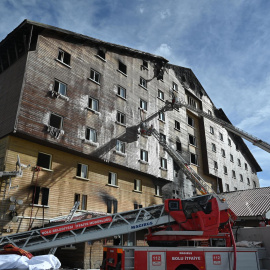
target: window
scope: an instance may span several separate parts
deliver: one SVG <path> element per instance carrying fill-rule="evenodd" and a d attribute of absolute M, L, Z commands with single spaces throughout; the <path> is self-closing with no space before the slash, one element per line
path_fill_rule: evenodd
<path fill-rule="evenodd" d="M 236 178 L 236 175 L 235 170 L 232 170 L 232 177 L 235 178 Z"/>
<path fill-rule="evenodd" d="M 228 145 L 231 146 L 231 140 L 232 139 L 228 138 Z"/>
<path fill-rule="evenodd" d="M 238 188 L 234 187 L 234 191 L 237 191 L 237 189 Z"/>
<path fill-rule="evenodd" d="M 210 133 L 213 134 L 214 134 L 214 129 L 211 125 L 210 127 Z"/>
<path fill-rule="evenodd" d="M 90 72 L 90 79 L 94 81 L 99 84 L 100 82 L 100 73 L 96 71 L 93 69 L 91 69 Z"/>
<path fill-rule="evenodd" d="M 165 135 L 162 133 L 160 133 L 160 141 L 162 142 L 166 142 L 166 135 Z"/>
<path fill-rule="evenodd" d="M 180 152 L 182 151 L 181 141 L 180 143 L 180 141 L 176 141 L 176 150 Z"/>
<path fill-rule="evenodd" d="M 107 198 L 106 205 L 107 203 L 107 213 L 112 213 L 112 206 L 113 208 L 113 213 L 117 213 L 118 207 L 118 201 L 115 199 L 113 199 Z"/>
<path fill-rule="evenodd" d="M 126 118 L 125 114 L 121 113 L 122 112 L 117 111 L 116 120 L 118 123 L 125 124 L 126 122 Z"/>
<path fill-rule="evenodd" d="M 218 165 L 217 161 L 214 161 L 214 169 L 217 170 L 218 169 Z"/>
<path fill-rule="evenodd" d="M 143 61 L 143 62 L 142 66 L 146 69 L 148 69 L 148 62 L 144 60 Z"/>
<path fill-rule="evenodd" d="M 54 87 L 54 91 L 59 94 L 65 96 L 66 96 L 67 90 L 67 85 L 59 81 L 55 80 Z"/>
<path fill-rule="evenodd" d="M 236 150 L 239 151 L 239 147 L 236 143 L 235 147 L 236 145 Z"/>
<path fill-rule="evenodd" d="M 165 121 L 165 113 L 163 112 L 159 112 L 159 120 L 163 121 L 164 123 Z"/>
<path fill-rule="evenodd" d="M 188 119 L 188 125 L 194 127 L 194 119 L 189 116 L 188 115 L 187 121 Z"/>
<path fill-rule="evenodd" d="M 141 192 L 142 190 L 142 184 L 141 180 L 137 179 L 134 179 L 134 190 L 137 191 Z"/>
<path fill-rule="evenodd" d="M 256 188 L 257 186 L 255 181 L 253 181 L 253 188 Z"/>
<path fill-rule="evenodd" d="M 239 159 L 237 159 L 238 163 L 238 166 L 242 167 L 241 166 L 241 160 Z"/>
<path fill-rule="evenodd" d="M 117 186 L 118 182 L 117 181 L 117 174 L 112 172 L 109 172 L 108 179 L 108 184 L 111 185 Z"/>
<path fill-rule="evenodd" d="M 52 156 L 49 154 L 44 154 L 46 153 L 39 152 L 38 155 L 37 162 L 37 166 L 41 167 L 42 168 L 51 169 L 51 162 Z"/>
<path fill-rule="evenodd" d="M 192 98 L 188 96 L 188 104 L 193 107 L 196 108 L 197 108 L 197 106 L 196 101 Z"/>
<path fill-rule="evenodd" d="M 145 111 L 147 111 L 147 102 L 141 99 L 140 100 L 140 108 Z"/>
<path fill-rule="evenodd" d="M 179 131 L 180 131 L 180 121 L 179 123 L 176 119 L 175 122 L 175 129 Z"/>
<path fill-rule="evenodd" d="M 98 100 L 91 97 L 89 97 L 88 104 L 88 108 L 89 108 L 94 111 L 98 112 L 99 110 L 99 102 Z"/>
<path fill-rule="evenodd" d="M 164 100 L 164 92 L 160 90 L 158 90 L 158 97 L 159 99 Z"/>
<path fill-rule="evenodd" d="M 209 110 L 208 109 L 208 113 L 211 117 L 212 116 L 212 112 Z"/>
<path fill-rule="evenodd" d="M 119 65 L 118 70 L 125 74 L 127 74 L 127 66 L 120 61 L 119 60 Z"/>
<path fill-rule="evenodd" d="M 244 175 L 240 174 L 240 182 L 243 182 L 243 176 Z"/>
<path fill-rule="evenodd" d="M 226 157 L 226 154 L 224 149 L 221 149 L 222 157 Z"/>
<path fill-rule="evenodd" d="M 78 163 L 77 166 L 77 171 L 76 175 L 77 177 L 86 178 L 87 180 L 88 176 L 88 165 Z"/>
<path fill-rule="evenodd" d="M 225 166 L 223 166 L 224 172 L 224 174 L 228 175 L 227 174 L 227 167 Z"/>
<path fill-rule="evenodd" d="M 155 185 L 155 195 L 158 196 L 162 196 L 162 192 L 161 187 L 160 185 Z"/>
<path fill-rule="evenodd" d="M 234 162 L 234 158 L 232 154 L 230 154 L 230 161 L 233 162 Z"/>
<path fill-rule="evenodd" d="M 70 64 L 71 55 L 68 53 L 60 49 L 59 50 L 59 51 L 57 59 L 61 62 L 67 65 L 71 65 Z"/>
<path fill-rule="evenodd" d="M 248 166 L 246 162 L 245 165 L 245 170 L 248 170 Z"/>
<path fill-rule="evenodd" d="M 190 134 L 189 135 L 189 143 L 194 146 L 196 146 L 196 137 Z"/>
<path fill-rule="evenodd" d="M 174 91 L 178 91 L 178 86 L 174 81 L 172 84 L 172 88 Z"/>
<path fill-rule="evenodd" d="M 87 195 L 82 195 L 81 208 L 81 210 L 86 210 L 87 208 Z"/>
<path fill-rule="evenodd" d="M 229 192 L 230 191 L 229 186 L 229 184 L 225 184 L 226 186 L 226 192 Z"/>
<path fill-rule="evenodd" d="M 212 151 L 215 152 L 216 152 L 216 146 L 213 142 L 212 144 Z"/>
<path fill-rule="evenodd" d="M 38 186 L 33 186 L 33 195 L 32 200 L 33 204 L 37 205 L 41 205 L 48 206 L 49 194 L 49 188 L 42 187 Z"/>
<path fill-rule="evenodd" d="M 160 166 L 162 169 L 166 169 L 167 171 L 167 159 L 163 158 L 160 158 Z"/>
<path fill-rule="evenodd" d="M 198 165 L 198 156 L 196 154 L 190 153 L 190 162 L 191 164 Z"/>
<path fill-rule="evenodd" d="M 105 60 L 105 52 L 102 50 L 98 50 L 97 55 L 103 59 Z"/>
<path fill-rule="evenodd" d="M 222 142 L 223 140 L 223 134 L 219 132 L 219 138 Z"/>
<path fill-rule="evenodd" d="M 96 143 L 97 141 L 97 133 L 95 129 L 90 128 L 86 128 L 86 130 L 85 139 L 89 141 L 94 142 Z"/>
<path fill-rule="evenodd" d="M 247 184 L 250 185 L 250 180 L 251 179 L 247 178 Z"/>
<path fill-rule="evenodd" d="M 119 96 L 125 99 L 126 99 L 126 89 L 121 86 L 118 86 L 118 94 L 117 92 L 118 96 Z"/>
<path fill-rule="evenodd" d="M 147 151 L 141 149 L 140 153 L 140 157 L 141 161 L 148 162 L 148 151 Z"/>
<path fill-rule="evenodd" d="M 118 152 L 125 153 L 125 143 L 119 140 L 117 140 L 116 143 L 116 151 Z"/>
<path fill-rule="evenodd" d="M 49 121 L 49 126 L 59 129 L 62 129 L 63 118 L 61 116 L 51 113 Z"/>
<path fill-rule="evenodd" d="M 147 82 L 144 78 L 140 77 L 140 86 L 144 87 L 142 88 L 147 88 Z"/>

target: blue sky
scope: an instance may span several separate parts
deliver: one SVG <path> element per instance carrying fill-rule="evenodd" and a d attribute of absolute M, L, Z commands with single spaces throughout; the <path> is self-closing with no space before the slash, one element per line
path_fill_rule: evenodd
<path fill-rule="evenodd" d="M 18 0 L 0 0 L 0 16 L 1 20 L 0 35 L 0 41 L 25 19 L 31 20 L 55 26 L 103 40 L 160 55 L 166 58 L 173 64 L 191 68 L 216 106 L 223 109 L 233 124 L 265 141 L 270 142 L 270 48 L 270 1 L 261 0 L 159 0 Z M 251 151 L 264 171 L 258 174 L 261 186 L 270 186 L 270 154 L 248 143 Z"/>

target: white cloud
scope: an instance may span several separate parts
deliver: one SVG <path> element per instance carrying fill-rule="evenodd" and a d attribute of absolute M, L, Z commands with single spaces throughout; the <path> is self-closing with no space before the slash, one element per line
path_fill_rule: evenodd
<path fill-rule="evenodd" d="M 164 43 L 162 44 L 156 49 L 155 54 L 162 56 L 166 58 L 170 57 L 171 55 L 171 47 L 167 44 Z"/>
<path fill-rule="evenodd" d="M 160 12 L 161 19 L 167 19 L 165 18 L 170 17 L 171 14 L 169 9 L 167 9 L 165 10 Z"/>

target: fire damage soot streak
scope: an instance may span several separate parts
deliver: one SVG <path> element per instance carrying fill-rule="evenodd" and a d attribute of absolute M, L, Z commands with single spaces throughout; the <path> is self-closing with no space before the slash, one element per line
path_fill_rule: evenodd
<path fill-rule="evenodd" d="M 94 220 L 89 220 L 66 225 L 59 226 L 51 228 L 40 230 L 40 234 L 44 236 L 50 235 L 54 234 L 68 231 L 73 230 L 94 226 L 102 224 L 111 222 L 112 221 L 112 217 L 110 216 L 108 217 L 99 218 Z"/>
<path fill-rule="evenodd" d="M 154 225 L 153 224 L 153 222 L 151 221 L 149 222 L 145 222 L 140 224 L 132 225 L 131 225 L 130 229 L 133 230 L 146 227 Z"/>

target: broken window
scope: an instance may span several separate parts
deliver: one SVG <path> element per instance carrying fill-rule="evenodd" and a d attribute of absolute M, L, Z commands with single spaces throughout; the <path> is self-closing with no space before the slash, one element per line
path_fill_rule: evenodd
<path fill-rule="evenodd" d="M 194 146 L 196 146 L 196 137 L 190 134 L 189 135 L 189 143 Z"/>
<path fill-rule="evenodd" d="M 194 127 L 194 119 L 189 116 L 187 116 L 188 124 L 190 126 Z"/>
<path fill-rule="evenodd" d="M 107 202 L 107 213 L 112 213 L 112 207 L 113 209 L 113 213 L 117 213 L 118 207 L 118 201 L 116 199 L 112 199 L 108 198 L 106 204 Z"/>
<path fill-rule="evenodd" d="M 33 195 L 32 200 L 33 204 L 37 205 L 41 205 L 48 206 L 49 194 L 49 188 L 42 187 L 38 186 L 33 186 Z"/>
<path fill-rule="evenodd" d="M 163 112 L 159 112 L 159 120 L 163 121 L 164 123 L 165 121 L 165 113 Z"/>
<path fill-rule="evenodd" d="M 61 128 L 62 130 L 62 126 L 63 118 L 61 116 L 51 113 L 49 121 L 49 126 L 53 127 L 60 130 Z"/>
<path fill-rule="evenodd" d="M 140 77 L 140 86 L 144 87 L 142 88 L 147 88 L 147 82 L 144 78 Z"/>
<path fill-rule="evenodd" d="M 121 113 L 122 112 L 117 111 L 116 120 L 118 123 L 125 124 L 126 122 L 126 118 L 125 114 Z"/>
<path fill-rule="evenodd" d="M 57 80 L 55 80 L 54 87 L 54 92 L 55 92 L 61 95 L 66 96 L 67 92 L 67 85 Z"/>
<path fill-rule="evenodd" d="M 163 158 L 160 158 L 160 166 L 162 169 L 166 169 L 167 171 L 167 159 Z"/>
<path fill-rule="evenodd" d="M 87 179 L 88 177 L 88 165 L 78 163 L 77 166 L 77 171 L 76 176 L 79 177 Z"/>
<path fill-rule="evenodd" d="M 52 156 L 49 154 L 47 154 L 40 152 L 38 154 L 37 162 L 37 166 L 42 168 L 51 169 L 51 162 Z"/>
<path fill-rule="evenodd" d="M 164 101 L 164 92 L 160 90 L 158 90 L 158 98 Z"/>
<path fill-rule="evenodd" d="M 172 82 L 172 88 L 174 91 L 178 91 L 178 85 L 174 82 Z"/>
<path fill-rule="evenodd" d="M 117 174 L 113 172 L 109 172 L 108 179 L 108 184 L 111 185 L 117 186 L 118 182 L 117 184 Z"/>
<path fill-rule="evenodd" d="M 140 157 L 141 161 L 148 162 L 148 151 L 141 149 L 140 153 Z"/>
<path fill-rule="evenodd" d="M 116 151 L 118 152 L 125 153 L 125 143 L 119 140 L 117 140 L 116 143 Z"/>
<path fill-rule="evenodd" d="M 180 131 L 180 121 L 179 123 L 176 119 L 175 122 L 175 129 L 179 131 Z"/>
<path fill-rule="evenodd" d="M 90 72 L 90 79 L 94 81 L 99 84 L 100 84 L 100 73 L 96 71 L 93 69 L 91 69 Z"/>
<path fill-rule="evenodd" d="M 120 61 L 119 60 L 119 65 L 118 70 L 120 71 L 126 75 L 127 73 L 127 66 Z"/>
<path fill-rule="evenodd" d="M 70 54 L 60 49 L 59 50 L 58 57 L 57 59 L 61 62 L 65 64 L 70 66 L 70 62 L 71 56 Z"/>
<path fill-rule="evenodd" d="M 88 104 L 88 108 L 89 108 L 94 111 L 97 111 L 98 113 L 99 109 L 99 102 L 98 100 L 91 97 L 89 97 Z"/>
<path fill-rule="evenodd" d="M 176 141 L 176 150 L 180 152 L 182 151 L 182 146 L 180 141 Z"/>
<path fill-rule="evenodd" d="M 103 59 L 105 60 L 105 52 L 102 50 L 98 50 L 97 55 Z"/>
<path fill-rule="evenodd" d="M 126 99 L 126 89 L 121 86 L 118 86 L 118 94 L 117 92 L 118 96 L 119 96 L 125 99 Z"/>
<path fill-rule="evenodd" d="M 141 193 L 142 189 L 142 184 L 141 180 L 137 179 L 134 179 L 134 190 L 136 191 L 140 191 Z"/>
<path fill-rule="evenodd" d="M 95 129 L 90 128 L 86 128 L 86 130 L 85 139 L 89 141 L 94 142 L 96 143 L 97 141 L 97 133 Z"/>
<path fill-rule="evenodd" d="M 155 195 L 158 196 L 162 196 L 162 190 L 160 185 L 155 185 Z"/>
<path fill-rule="evenodd" d="M 140 100 L 140 108 L 145 111 L 147 111 L 147 102 L 141 99 Z"/>
<path fill-rule="evenodd" d="M 198 165 L 198 156 L 196 154 L 190 153 L 190 162 L 191 164 Z"/>
<path fill-rule="evenodd" d="M 192 98 L 188 96 L 188 104 L 193 107 L 196 108 L 197 108 L 197 104 L 195 100 Z"/>

